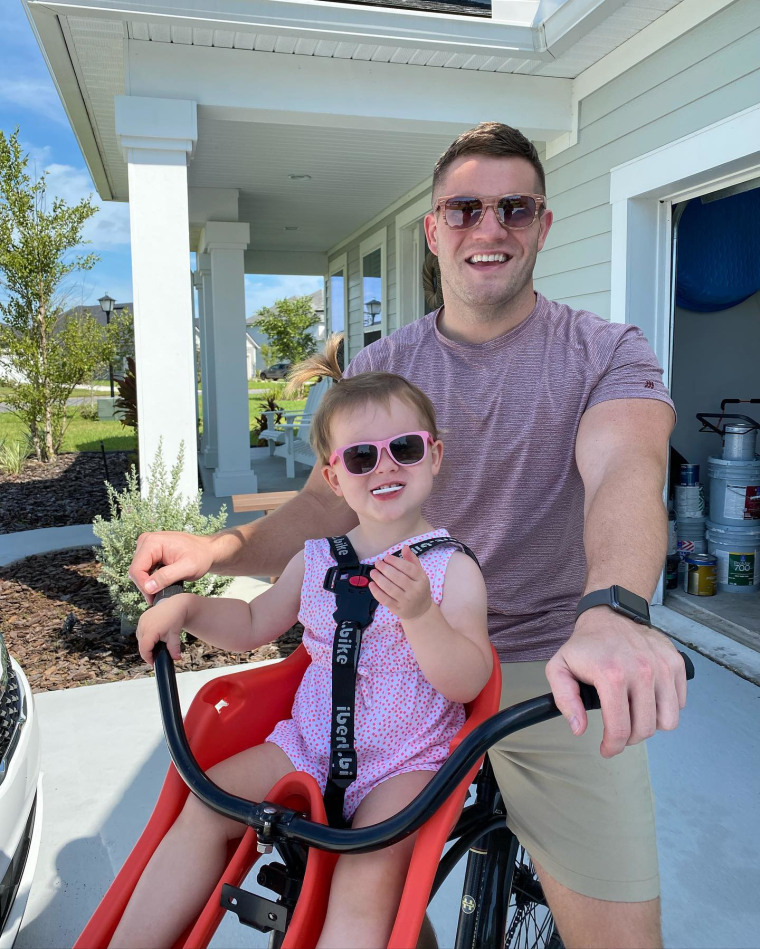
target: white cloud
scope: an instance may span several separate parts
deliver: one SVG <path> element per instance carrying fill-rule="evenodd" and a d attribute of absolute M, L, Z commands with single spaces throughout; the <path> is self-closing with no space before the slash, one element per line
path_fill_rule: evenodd
<path fill-rule="evenodd" d="M 93 203 L 99 210 L 83 227 L 83 238 L 91 242 L 89 249 L 95 252 L 129 244 L 130 240 L 129 219 L 129 211 L 127 203 L 103 202 L 94 190 L 89 174 L 84 170 L 56 163 L 46 165 L 48 192 L 48 198 L 58 197 L 73 205 L 90 195 Z"/>
<path fill-rule="evenodd" d="M 276 300 L 298 295 L 310 294 L 323 287 L 323 280 L 320 276 L 286 275 L 247 275 L 245 279 L 246 314 L 250 317 L 263 307 L 273 305 Z"/>
<path fill-rule="evenodd" d="M 37 114 L 66 128 L 69 124 L 57 93 L 49 79 L 38 79 L 30 77 L 12 79 L 4 78 L 0 79 L 0 99 L 5 107 L 15 106 L 24 111 Z"/>

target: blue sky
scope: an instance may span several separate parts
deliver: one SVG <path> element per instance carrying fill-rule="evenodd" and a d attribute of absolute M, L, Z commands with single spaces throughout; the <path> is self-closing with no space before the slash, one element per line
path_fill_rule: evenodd
<path fill-rule="evenodd" d="M 86 250 L 97 254 L 101 259 L 92 271 L 77 275 L 66 288 L 67 298 L 72 304 L 94 304 L 106 291 L 120 303 L 132 300 L 128 205 L 120 203 L 100 201 L 82 155 L 60 101 L 20 0 L 4 0 L 0 36 L 0 127 L 7 136 L 18 126 L 23 150 L 30 155 L 29 173 L 35 177 L 44 171 L 48 171 L 48 197 L 60 196 L 72 205 L 90 194 L 100 210 L 88 224 L 84 236 L 90 243 Z M 246 280 L 246 311 L 248 316 L 279 298 L 312 292 L 322 286 L 322 278 L 312 276 L 295 276 L 247 275 Z"/>

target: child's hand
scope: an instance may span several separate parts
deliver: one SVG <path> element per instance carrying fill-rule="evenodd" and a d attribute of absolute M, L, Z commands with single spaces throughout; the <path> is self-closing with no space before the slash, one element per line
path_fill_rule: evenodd
<path fill-rule="evenodd" d="M 417 557 L 408 546 L 403 546 L 401 557 L 390 555 L 375 563 L 371 576 L 370 591 L 380 604 L 384 605 L 395 615 L 403 620 L 417 619 L 429 609 L 432 603 L 429 580 Z"/>
<path fill-rule="evenodd" d="M 162 600 L 156 605 L 146 610 L 140 618 L 136 633 L 140 655 L 150 666 L 154 664 L 153 650 L 157 642 L 163 640 L 174 661 L 180 659 L 180 634 L 187 617 L 187 594 L 178 594 Z"/>

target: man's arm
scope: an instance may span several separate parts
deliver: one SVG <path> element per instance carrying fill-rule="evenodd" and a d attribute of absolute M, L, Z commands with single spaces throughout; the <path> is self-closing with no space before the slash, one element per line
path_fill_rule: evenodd
<path fill-rule="evenodd" d="M 669 405 L 657 400 L 625 399 L 602 402 L 587 410 L 580 422 L 576 445 L 576 460 L 586 490 L 584 540 L 587 562 L 585 593 L 618 584 L 649 600 L 655 590 L 666 555 L 667 519 L 662 497 L 666 469 L 667 447 L 675 418 Z M 547 665 L 547 675 L 557 704 L 577 735 L 586 730 L 586 715 L 578 694 L 577 680 L 593 684 L 600 694 L 604 727 L 601 755 L 610 757 L 653 734 L 656 729 L 674 729 L 687 695 L 684 665 L 668 638 L 602 606 L 585 611 L 576 623 L 573 635 Z"/>
<path fill-rule="evenodd" d="M 302 491 L 292 500 L 266 517 L 257 519 L 243 526 L 230 528 L 208 537 L 176 532 L 158 532 L 142 534 L 139 538 L 129 573 L 134 583 L 151 602 L 155 593 L 173 583 L 198 578 L 209 572 L 231 575 L 279 575 L 293 556 L 302 548 L 306 539 L 345 533 L 358 523 L 354 512 L 330 490 L 319 469 L 315 467 Z"/>

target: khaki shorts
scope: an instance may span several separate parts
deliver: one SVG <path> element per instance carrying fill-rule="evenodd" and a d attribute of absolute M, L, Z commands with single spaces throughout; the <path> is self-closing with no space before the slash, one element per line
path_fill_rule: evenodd
<path fill-rule="evenodd" d="M 654 805 L 645 746 L 638 743 L 611 759 L 603 759 L 599 751 L 602 733 L 601 712 L 590 712 L 586 734 L 575 738 L 563 717 L 525 729 L 504 739 L 488 752 L 507 807 L 507 824 L 534 859 L 555 879 L 573 891 L 596 899 L 625 902 L 649 901 L 660 895 L 655 833 Z M 544 672 L 545 661 L 502 664 L 502 708 L 550 691 Z"/>

